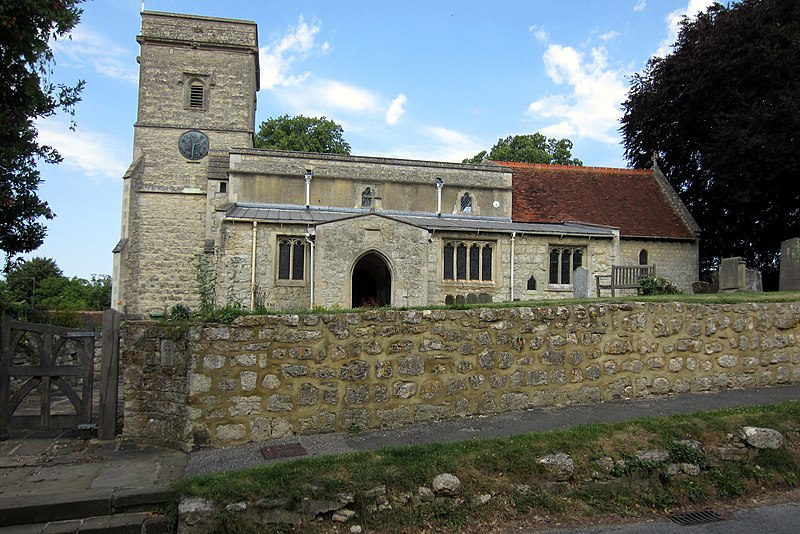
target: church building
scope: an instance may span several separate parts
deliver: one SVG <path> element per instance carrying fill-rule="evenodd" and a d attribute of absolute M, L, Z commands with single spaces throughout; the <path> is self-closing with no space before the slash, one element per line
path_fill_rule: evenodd
<path fill-rule="evenodd" d="M 162 313 L 179 303 L 196 310 L 201 303 L 234 304 L 250 309 L 296 310 L 316 307 L 413 306 L 573 297 L 575 269 L 582 266 L 590 276 L 610 274 L 612 265 L 655 265 L 656 273 L 688 292 L 698 276 L 698 226 L 656 165 L 651 171 L 491 162 L 479 165 L 254 149 L 256 94 L 259 88 L 258 33 L 254 22 L 144 11 L 142 15 L 138 116 L 135 124 L 132 162 L 124 177 L 121 241 L 115 246 L 112 306 L 134 318 Z M 585 289 L 593 297 L 597 292 L 590 281 Z"/>

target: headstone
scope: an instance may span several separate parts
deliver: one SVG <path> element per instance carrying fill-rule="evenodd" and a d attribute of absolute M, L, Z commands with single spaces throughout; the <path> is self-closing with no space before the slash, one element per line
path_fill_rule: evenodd
<path fill-rule="evenodd" d="M 448 294 L 445 298 L 445 304 L 449 306 L 452 306 L 455 302 L 455 300 L 453 296 Z"/>
<path fill-rule="evenodd" d="M 589 298 L 589 273 L 587 268 L 581 266 L 576 268 L 573 272 L 573 298 Z"/>
<path fill-rule="evenodd" d="M 780 271 L 779 278 L 779 291 L 800 291 L 800 238 L 792 238 L 781 243 Z"/>
<path fill-rule="evenodd" d="M 455 298 L 455 304 L 458 305 L 464 305 L 466 301 L 464 295 L 456 295 Z"/>
<path fill-rule="evenodd" d="M 492 301 L 492 295 L 488 293 L 482 293 L 478 295 L 478 302 L 481 303 L 491 303 Z"/>
<path fill-rule="evenodd" d="M 746 290 L 752 292 L 763 292 L 763 288 L 762 275 L 761 271 L 756 269 L 746 269 Z"/>
<path fill-rule="evenodd" d="M 478 303 L 478 298 L 476 294 L 474 293 L 468 293 L 466 299 L 466 303 L 469 304 L 474 304 Z"/>
<path fill-rule="evenodd" d="M 741 257 L 723 258 L 719 270 L 719 287 L 720 291 L 737 291 L 746 289 L 746 265 Z"/>

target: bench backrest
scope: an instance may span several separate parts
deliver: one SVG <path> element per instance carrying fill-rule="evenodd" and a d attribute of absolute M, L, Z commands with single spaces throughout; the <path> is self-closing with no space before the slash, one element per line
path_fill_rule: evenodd
<path fill-rule="evenodd" d="M 616 266 L 612 266 L 612 284 L 617 287 L 622 286 L 638 286 L 639 282 L 641 279 L 655 274 L 655 265 L 624 266 Z"/>

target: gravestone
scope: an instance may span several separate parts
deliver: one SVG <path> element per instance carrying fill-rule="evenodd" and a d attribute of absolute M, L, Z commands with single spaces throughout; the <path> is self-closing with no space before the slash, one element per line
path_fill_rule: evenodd
<path fill-rule="evenodd" d="M 445 296 L 445 304 L 449 306 L 450 306 L 454 305 L 455 301 L 454 296 L 449 294 Z"/>
<path fill-rule="evenodd" d="M 719 270 L 719 291 L 738 291 L 746 289 L 746 265 L 741 257 L 723 258 Z"/>
<path fill-rule="evenodd" d="M 760 270 L 756 269 L 746 269 L 746 290 L 752 292 L 763 292 L 763 287 L 762 274 Z"/>
<path fill-rule="evenodd" d="M 474 304 L 478 303 L 478 298 L 476 294 L 474 293 L 468 293 L 466 299 L 466 303 L 469 304 Z"/>
<path fill-rule="evenodd" d="M 464 305 L 466 301 L 464 295 L 456 295 L 455 298 L 455 304 L 458 305 Z"/>
<path fill-rule="evenodd" d="M 482 293 L 478 295 L 478 302 L 481 303 L 492 303 L 492 295 L 488 293 Z"/>
<path fill-rule="evenodd" d="M 589 271 L 584 267 L 577 267 L 573 272 L 573 298 L 588 298 L 589 294 Z"/>
<path fill-rule="evenodd" d="M 779 291 L 800 291 L 800 238 L 792 238 L 781 243 L 781 251 L 779 281 Z"/>

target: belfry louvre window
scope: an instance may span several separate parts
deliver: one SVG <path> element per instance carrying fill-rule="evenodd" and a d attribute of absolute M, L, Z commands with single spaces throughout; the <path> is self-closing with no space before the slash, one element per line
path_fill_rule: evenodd
<path fill-rule="evenodd" d="M 471 213 L 473 206 L 473 201 L 471 195 L 465 192 L 461 199 L 460 203 L 461 211 L 465 213 Z"/>
<path fill-rule="evenodd" d="M 305 271 L 304 261 L 305 259 L 305 241 L 301 238 L 291 238 L 286 237 L 278 239 L 278 279 L 283 280 L 303 280 Z"/>
<path fill-rule="evenodd" d="M 549 261 L 549 283 L 567 285 L 572 283 L 571 275 L 573 270 L 583 265 L 584 249 L 580 248 L 556 247 L 550 248 Z"/>
<path fill-rule="evenodd" d="M 465 281 L 492 282 L 493 249 L 494 243 L 480 242 L 448 241 L 444 243 L 443 254 L 443 279 L 447 281 Z"/>
<path fill-rule="evenodd" d="M 190 85 L 189 100 L 189 107 L 196 109 L 203 109 L 205 106 L 205 87 L 201 82 L 197 81 L 193 81 Z"/>

